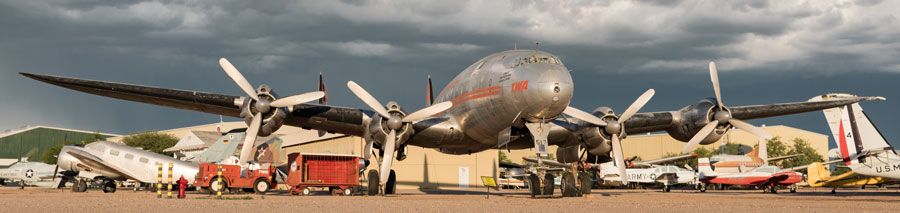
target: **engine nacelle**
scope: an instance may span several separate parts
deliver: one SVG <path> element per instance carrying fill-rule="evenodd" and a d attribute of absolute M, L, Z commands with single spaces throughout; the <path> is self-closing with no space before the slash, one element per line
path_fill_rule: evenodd
<path fill-rule="evenodd" d="M 588 152 L 595 155 L 604 156 L 610 156 L 610 152 L 612 148 L 611 141 L 611 135 L 607 134 L 602 127 L 598 127 L 584 123 L 578 126 L 584 126 L 579 130 L 579 134 L 583 143 Z M 611 118 L 615 118 L 615 113 L 610 107 L 599 107 L 593 111 L 592 114 L 605 120 Z"/>
<path fill-rule="evenodd" d="M 705 126 L 710 122 L 715 122 L 714 115 L 718 108 L 714 99 L 701 99 L 698 103 L 682 108 L 673 115 L 673 127 L 667 130 L 667 132 L 670 136 L 677 140 L 687 142 Z M 729 129 L 727 125 L 720 125 L 708 136 L 699 143 L 705 145 L 718 141 Z"/>
<path fill-rule="evenodd" d="M 398 125 L 398 124 L 390 124 L 388 119 L 386 119 L 375 113 L 375 116 L 371 119 L 367 128 L 366 141 L 372 141 L 380 147 L 385 142 L 390 131 L 389 125 Z M 399 150 L 413 133 L 411 124 L 405 123 L 400 123 L 399 125 L 402 125 L 396 133 L 397 137 L 395 149 Z M 388 111 L 390 114 L 398 116 L 402 118 L 407 115 L 393 102 L 388 102 Z"/>
<path fill-rule="evenodd" d="M 284 119 L 288 116 L 288 111 L 284 108 L 269 108 L 267 104 L 260 105 L 257 101 L 248 98 L 248 99 L 244 101 L 240 115 L 248 126 L 251 124 L 254 115 L 262 110 L 262 124 L 257 135 L 264 137 L 270 135 L 279 129 L 283 124 Z M 261 85 L 257 92 L 259 96 L 260 102 L 270 103 L 276 99 L 276 94 L 266 85 Z"/>

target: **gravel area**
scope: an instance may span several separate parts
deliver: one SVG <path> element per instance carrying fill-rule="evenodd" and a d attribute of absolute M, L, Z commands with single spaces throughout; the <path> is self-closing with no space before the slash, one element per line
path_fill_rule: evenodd
<path fill-rule="evenodd" d="M 74 193 L 67 190 L 40 188 L 27 188 L 23 190 L 11 187 L 1 187 L 0 194 L 1 212 L 241 212 L 245 213 L 278 211 L 355 212 L 549 212 L 628 211 L 651 212 L 771 212 L 775 211 L 804 212 L 893 212 L 900 208 L 900 190 L 844 190 L 835 195 L 830 194 L 830 189 L 802 190 L 796 193 L 764 194 L 757 190 L 735 191 L 709 191 L 705 193 L 675 190 L 669 193 L 647 190 L 595 190 L 592 195 L 574 198 L 563 198 L 556 196 L 536 199 L 531 197 L 524 191 L 495 192 L 488 199 L 483 191 L 476 190 L 402 191 L 400 195 L 384 197 L 380 196 L 331 196 L 325 193 L 308 196 L 290 196 L 284 193 L 272 193 L 264 196 L 251 194 L 227 194 L 227 200 L 218 200 L 206 194 L 189 193 L 187 199 L 157 199 L 155 194 L 147 192 L 135 192 L 124 189 L 110 195 L 93 189 L 85 193 Z"/>

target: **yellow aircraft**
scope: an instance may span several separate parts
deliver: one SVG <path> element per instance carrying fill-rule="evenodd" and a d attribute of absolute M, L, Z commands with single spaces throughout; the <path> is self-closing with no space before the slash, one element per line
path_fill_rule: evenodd
<path fill-rule="evenodd" d="M 871 177 L 859 175 L 852 171 L 847 172 L 836 176 L 831 176 L 831 172 L 820 163 L 816 162 L 807 166 L 807 181 L 810 187 L 831 187 L 832 189 L 831 193 L 836 194 L 836 188 L 843 187 L 864 187 L 867 185 L 875 185 L 885 183 L 887 179 L 880 177 Z"/>

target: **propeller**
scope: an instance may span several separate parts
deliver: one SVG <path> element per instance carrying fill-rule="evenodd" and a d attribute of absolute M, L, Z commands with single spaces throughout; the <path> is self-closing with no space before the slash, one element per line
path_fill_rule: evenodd
<path fill-rule="evenodd" d="M 379 172 L 381 185 L 385 184 L 387 180 L 394 156 L 394 152 L 397 144 L 397 131 L 402 129 L 404 125 L 410 123 L 426 119 L 435 115 L 443 112 L 452 107 L 452 102 L 448 101 L 435 104 L 406 115 L 398 114 L 391 114 L 387 108 L 373 96 L 359 85 L 353 81 L 348 81 L 347 85 L 350 90 L 371 109 L 375 111 L 384 120 L 389 132 L 382 146 L 383 154 Z M 367 157 L 375 143 L 373 142 L 367 142 L 366 147 Z"/>
<path fill-rule="evenodd" d="M 620 177 L 622 178 L 623 183 L 629 183 L 626 174 L 626 165 L 619 135 L 623 129 L 622 124 L 632 117 L 650 100 L 655 93 L 655 89 L 649 89 L 640 96 L 617 118 L 604 120 L 591 114 L 570 106 L 565 109 L 563 113 L 581 120 L 604 128 L 605 132 L 611 135 L 613 153 Z"/>
<path fill-rule="evenodd" d="M 687 153 L 693 150 L 695 146 L 705 139 L 709 135 L 720 125 L 730 125 L 765 139 L 768 140 L 772 138 L 772 135 L 767 132 L 763 129 L 738 119 L 733 118 L 731 113 L 724 104 L 722 100 L 717 68 L 714 62 L 709 62 L 709 70 L 712 84 L 716 98 L 718 109 L 714 115 L 714 120 L 711 121 L 697 132 L 689 141 L 682 150 L 683 153 Z"/>
<path fill-rule="evenodd" d="M 220 58 L 219 63 L 227 75 L 237 84 L 240 89 L 246 93 L 249 97 L 255 101 L 254 107 L 257 111 L 250 123 L 246 132 L 240 157 L 240 162 L 245 163 L 250 160 L 257 135 L 262 124 L 262 118 L 263 114 L 269 112 L 273 107 L 278 108 L 288 107 L 317 100 L 325 96 L 324 92 L 318 91 L 305 93 L 273 100 L 271 102 L 267 99 L 260 99 L 259 95 L 246 78 L 225 58 Z"/>

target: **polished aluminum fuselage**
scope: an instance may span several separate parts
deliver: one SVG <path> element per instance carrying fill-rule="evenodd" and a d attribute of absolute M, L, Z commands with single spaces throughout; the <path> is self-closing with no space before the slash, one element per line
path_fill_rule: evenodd
<path fill-rule="evenodd" d="M 573 93 L 573 82 L 568 70 L 556 56 L 545 52 L 532 50 L 511 50 L 490 55 L 472 64 L 452 80 L 435 98 L 435 102 L 453 101 L 453 107 L 445 112 L 439 122 L 433 123 L 425 122 L 431 129 L 417 127 L 417 133 L 409 143 L 421 146 L 437 148 L 443 152 L 454 154 L 463 154 L 476 152 L 491 148 L 497 148 L 499 133 L 509 127 L 522 128 L 524 122 L 547 122 L 558 117 L 569 104 Z"/>
<path fill-rule="evenodd" d="M 145 183 L 155 183 L 158 173 L 158 164 L 164 164 L 164 175 L 167 181 L 168 169 L 165 165 L 173 163 L 173 178 L 177 179 L 183 176 L 192 183 L 199 170 L 196 163 L 183 161 L 167 156 L 128 146 L 124 144 L 112 142 L 105 142 L 101 141 L 88 144 L 83 147 L 73 146 L 64 146 L 58 156 L 58 163 L 60 170 L 75 171 L 80 172 L 79 176 L 91 178 L 88 174 L 117 180 L 132 179 Z M 89 156 L 81 156 L 77 153 L 85 153 Z"/>

